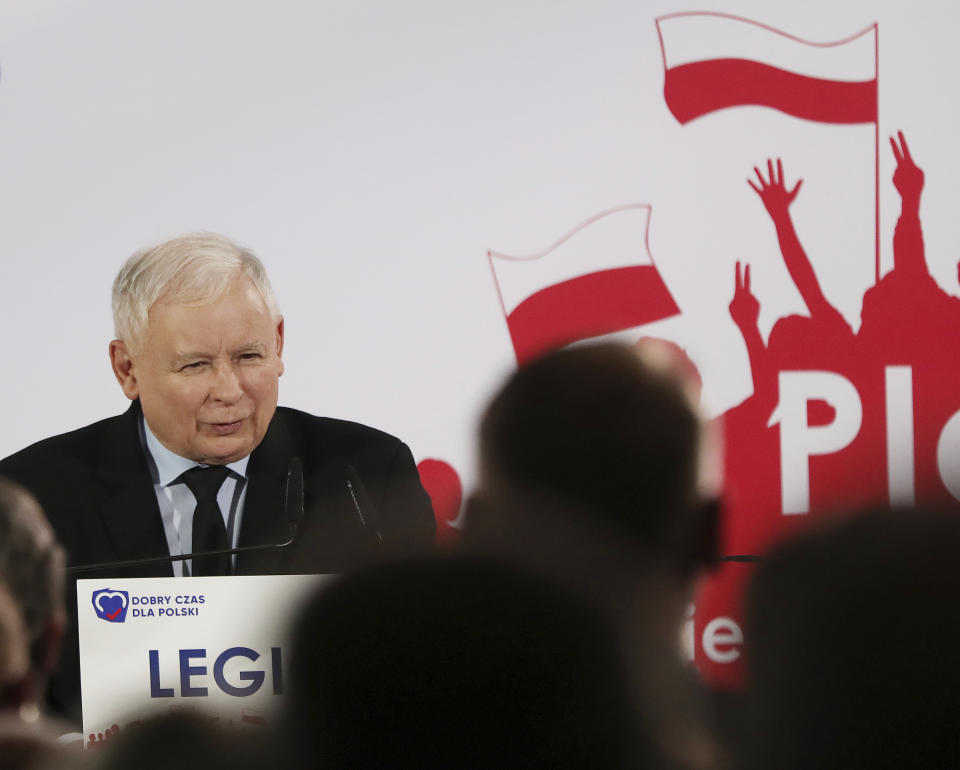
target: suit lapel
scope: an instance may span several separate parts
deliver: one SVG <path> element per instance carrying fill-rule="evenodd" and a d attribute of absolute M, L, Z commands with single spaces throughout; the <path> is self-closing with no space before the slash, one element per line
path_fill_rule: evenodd
<path fill-rule="evenodd" d="M 368 539 L 350 503 L 343 458 L 330 455 L 322 437 L 314 434 L 308 448 L 300 435 L 296 421 L 278 409 L 260 446 L 253 452 L 248 469 L 248 486 L 241 527 L 240 546 L 248 546 L 284 542 L 289 536 L 289 517 L 284 501 L 286 478 L 291 458 L 306 452 L 301 458 L 305 464 L 304 495 L 305 516 L 295 544 L 281 549 L 267 549 L 237 555 L 236 574 L 278 574 L 340 571 L 353 562 L 355 555 L 369 549 Z"/>
<path fill-rule="evenodd" d="M 97 551 L 116 555 L 108 557 L 118 560 L 168 555 L 169 551 L 153 485 L 139 435 L 140 406 L 136 400 L 125 413 L 108 427 L 101 449 L 98 465 L 98 476 L 104 485 L 105 493 L 98 509 L 111 547 Z M 145 576 L 173 576 L 172 565 L 163 563 L 140 567 L 137 574 Z"/>
<path fill-rule="evenodd" d="M 284 507 L 284 493 L 287 473 L 294 450 L 292 439 L 280 413 L 275 413 L 264 438 L 252 454 L 248 468 L 248 483 L 241 523 L 239 542 L 241 547 L 281 542 L 287 538 L 289 530 L 287 516 Z M 290 559 L 284 549 L 265 549 L 265 550 L 239 554 L 236 563 L 236 574 L 280 574 Z"/>

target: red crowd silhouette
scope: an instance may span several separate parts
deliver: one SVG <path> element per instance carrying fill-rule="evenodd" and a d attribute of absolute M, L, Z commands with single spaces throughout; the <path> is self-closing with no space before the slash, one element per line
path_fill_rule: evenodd
<path fill-rule="evenodd" d="M 890 140 L 897 165 L 892 180 L 901 197 L 902 209 L 894 234 L 894 268 L 864 294 L 859 331 L 855 335 L 841 314 L 826 299 L 791 219 L 789 208 L 802 189 L 802 179 L 788 190 L 781 160 L 767 162 L 766 175 L 758 168 L 748 182 L 760 198 L 775 227 L 785 265 L 808 309 L 809 316 L 789 315 L 777 321 L 765 346 L 757 326 L 760 302 L 751 291 L 751 265 L 736 264 L 734 294 L 729 309 L 747 348 L 754 388 L 752 396 L 723 415 L 729 512 L 726 537 L 727 552 L 755 552 L 806 517 L 782 515 L 779 425 L 767 425 L 778 402 L 778 378 L 781 371 L 824 371 L 840 374 L 855 386 L 863 407 L 862 425 L 855 439 L 844 449 L 810 458 L 810 515 L 889 500 L 885 367 L 908 366 L 912 371 L 915 485 L 917 503 L 957 505 L 937 469 L 937 447 L 944 424 L 960 406 L 960 371 L 950 365 L 950 332 L 960 320 L 960 300 L 941 290 L 928 271 L 919 214 L 924 175 L 913 159 L 902 132 Z M 830 424 L 837 416 L 827 402 L 813 401 L 808 405 L 807 418 L 809 426 Z"/>
<path fill-rule="evenodd" d="M 894 267 L 863 295 L 860 327 L 856 332 L 825 296 L 791 217 L 790 208 L 802 191 L 802 178 L 788 186 L 782 160 L 770 160 L 748 180 L 774 224 L 783 261 L 809 312 L 779 318 L 765 344 L 757 325 L 762 300 L 752 293 L 750 264 L 736 263 L 730 314 L 743 336 L 751 371 L 754 393 L 718 418 L 723 428 L 725 456 L 722 550 L 728 554 L 761 554 L 776 540 L 821 515 L 891 502 L 895 492 L 902 496 L 905 472 L 916 503 L 960 508 L 960 465 L 950 454 L 960 451 L 960 420 L 949 422 L 960 409 L 960 367 L 953 366 L 951 332 L 960 320 L 960 300 L 940 288 L 927 268 L 920 214 L 925 175 L 914 160 L 902 132 L 889 140 L 897 166 L 892 178 L 902 202 L 893 240 Z M 845 379 L 856 392 L 862 411 L 859 430 L 845 447 L 808 456 L 809 503 L 805 514 L 786 515 L 782 503 L 781 426 L 777 419 L 782 373 L 822 372 Z M 739 597 L 751 570 L 745 565 L 729 565 L 707 582 L 697 598 L 696 635 L 702 624 L 717 616 L 739 617 Z M 455 471 L 446 464 L 427 463 L 420 471 L 436 505 L 439 541 L 453 538 L 462 491 Z M 805 427 L 830 426 L 839 416 L 828 401 L 810 400 L 803 404 Z M 701 668 L 715 684 L 737 685 L 741 679 L 739 665 L 714 666 L 700 658 Z M 891 366 L 907 377 L 907 391 L 891 399 L 887 377 Z M 888 447 L 893 442 L 900 457 L 900 489 L 892 490 Z M 938 464 L 938 449 L 946 435 L 946 451 Z M 912 459 L 904 460 L 903 443 L 912 447 Z M 898 421 L 888 428 L 888 414 Z"/>
<path fill-rule="evenodd" d="M 755 179 L 748 179 L 773 221 L 784 262 L 807 307 L 809 316 L 791 315 L 777 320 L 765 345 L 757 326 L 761 301 L 751 291 L 751 265 L 736 263 L 730 312 L 746 344 L 754 388 L 752 396 L 722 415 L 725 455 L 725 513 L 723 521 L 724 553 L 761 553 L 776 540 L 822 515 L 890 502 L 887 418 L 899 410 L 912 410 L 913 481 L 916 503 L 958 507 L 938 467 L 937 451 L 945 425 L 960 408 L 960 369 L 952 361 L 952 332 L 960 321 L 960 300 L 941 289 L 928 271 L 919 211 L 925 176 L 914 160 L 902 132 L 890 140 L 896 162 L 893 182 L 903 202 L 894 235 L 894 268 L 863 295 L 860 328 L 856 333 L 825 297 L 788 212 L 801 190 L 802 180 L 788 187 L 781 160 L 767 162 L 766 173 L 755 167 Z M 770 419 L 778 405 L 780 372 L 821 371 L 842 375 L 856 388 L 863 409 L 860 430 L 845 449 L 809 457 L 809 514 L 784 515 L 781 494 L 781 426 Z M 706 582 L 697 599 L 697 633 L 702 623 L 719 615 L 740 617 L 739 597 L 751 571 L 745 565 L 728 565 Z M 909 367 L 912 402 L 887 404 L 886 367 Z M 700 668 L 715 684 L 734 686 L 740 683 L 740 665 L 714 665 L 700 658 Z M 806 404 L 807 426 L 830 425 L 837 417 L 835 410 L 823 400 Z M 894 435 L 896 442 L 910 442 L 910 435 Z M 960 468 L 960 457 L 951 461 Z"/>

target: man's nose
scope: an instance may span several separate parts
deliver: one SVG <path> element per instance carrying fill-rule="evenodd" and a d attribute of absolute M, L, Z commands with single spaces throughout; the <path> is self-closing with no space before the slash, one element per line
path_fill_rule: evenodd
<path fill-rule="evenodd" d="M 233 403 L 240 399 L 243 394 L 243 390 L 240 378 L 233 365 L 229 364 L 222 364 L 214 367 L 214 378 L 211 390 L 211 397 L 216 400 L 227 403 Z"/>

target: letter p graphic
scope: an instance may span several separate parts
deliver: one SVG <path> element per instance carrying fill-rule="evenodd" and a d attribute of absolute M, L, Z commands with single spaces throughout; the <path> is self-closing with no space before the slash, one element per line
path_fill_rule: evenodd
<path fill-rule="evenodd" d="M 781 493 L 783 514 L 807 514 L 810 508 L 809 458 L 814 455 L 822 455 L 840 451 L 851 443 L 860 431 L 862 420 L 862 405 L 858 392 L 851 382 L 837 373 L 825 371 L 779 371 L 779 402 L 767 425 L 780 424 Z M 835 411 L 835 419 L 827 425 L 809 426 L 808 405 L 811 400 L 825 400 Z"/>

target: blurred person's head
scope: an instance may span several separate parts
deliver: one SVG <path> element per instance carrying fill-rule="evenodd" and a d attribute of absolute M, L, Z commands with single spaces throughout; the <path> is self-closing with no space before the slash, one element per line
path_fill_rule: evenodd
<path fill-rule="evenodd" d="M 831 521 L 776 548 L 759 568 L 749 590 L 746 637 L 751 711 L 747 758 L 755 768 L 940 768 L 960 765 L 960 661 L 957 650 L 960 645 L 960 518 L 954 513 L 904 510 L 875 512 Z"/>
<path fill-rule="evenodd" d="M 21 608 L 6 584 L 0 578 L 0 770 L 28 770 L 72 766 L 73 752 L 56 743 L 52 723 L 40 721 L 38 708 L 32 697 L 30 650 L 28 633 Z"/>
<path fill-rule="evenodd" d="M 29 723 L 10 713 L 0 715 L 0 770 L 61 770 L 86 767 L 79 742 L 74 745 L 58 742 L 58 735 L 62 733 L 63 725 L 56 725 L 61 729 L 60 733 L 53 729 L 53 725 L 45 722 Z"/>
<path fill-rule="evenodd" d="M 168 770 L 173 767 L 182 770 L 209 770 L 223 767 L 232 770 L 253 770 L 257 768 L 279 767 L 264 756 L 265 736 L 263 729 L 241 730 L 234 726 L 226 727 L 214 715 L 186 708 L 180 708 L 135 722 L 119 729 L 99 747 L 86 753 L 96 754 L 95 761 L 91 763 L 94 770 Z"/>
<path fill-rule="evenodd" d="M 657 337 L 643 336 L 634 345 L 646 365 L 670 377 L 679 384 L 694 405 L 700 405 L 703 388 L 702 377 L 695 363 L 684 348 L 673 341 Z"/>
<path fill-rule="evenodd" d="M 550 584 L 517 569 L 478 559 L 436 559 L 383 566 L 344 577 L 321 589 L 305 609 L 295 630 L 286 720 L 300 763 L 316 767 L 413 768 L 583 768 L 636 767 L 633 746 L 638 731 L 613 633 L 598 612 Z"/>
<path fill-rule="evenodd" d="M 644 546 L 648 553 L 686 571 L 715 556 L 715 508 L 700 485 L 703 427 L 689 382 L 674 358 L 652 344 L 636 347 L 607 343 L 576 346 L 550 353 L 520 368 L 493 397 L 480 426 L 480 497 L 508 498 L 519 492 L 562 499 L 587 511 Z M 468 514 L 468 531 L 473 524 Z"/>
<path fill-rule="evenodd" d="M 64 552 L 38 503 L 27 491 L 13 482 L 0 478 L 0 581 L 5 583 L 21 612 L 29 646 L 29 667 L 22 681 L 22 698 L 33 703 L 40 699 L 48 676 L 56 664 L 66 620 L 64 606 Z"/>
<path fill-rule="evenodd" d="M 719 488 L 708 433 L 698 408 L 700 385 L 696 369 L 680 347 L 647 337 L 633 346 L 610 343 L 583 344 L 547 354 L 518 369 L 497 392 L 482 419 L 479 438 L 480 480 L 467 505 L 462 546 L 525 566 L 600 606 L 613 624 L 626 655 L 629 682 L 638 702 L 644 729 L 660 755 L 678 766 L 711 767 L 720 759 L 700 690 L 681 661 L 680 636 L 697 569 L 713 562 L 717 551 L 716 496 Z"/>
<path fill-rule="evenodd" d="M 22 684 L 29 671 L 29 644 L 22 613 L 17 603 L 4 582 L 0 579 L 0 712 L 20 705 Z"/>

